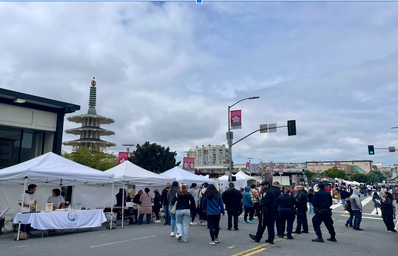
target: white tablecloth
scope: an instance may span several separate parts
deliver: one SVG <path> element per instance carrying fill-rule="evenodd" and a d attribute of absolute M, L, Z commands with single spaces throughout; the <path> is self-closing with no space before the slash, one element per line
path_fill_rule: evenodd
<path fill-rule="evenodd" d="M 94 209 L 96 210 L 68 211 L 51 212 L 31 213 L 22 214 L 21 224 L 31 224 L 31 227 L 38 230 L 55 229 L 87 228 L 92 227 L 99 227 L 106 221 L 106 217 L 101 209 Z M 14 224 L 19 224 L 19 212 L 13 219 Z"/>

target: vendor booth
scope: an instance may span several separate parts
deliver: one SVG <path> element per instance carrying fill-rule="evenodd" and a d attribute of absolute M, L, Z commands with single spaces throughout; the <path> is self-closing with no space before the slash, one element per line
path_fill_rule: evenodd
<path fill-rule="evenodd" d="M 177 166 L 173 168 L 168 170 L 161 174 L 162 176 L 169 177 L 173 177 L 180 183 L 184 183 L 188 185 L 189 185 L 193 184 L 191 183 L 202 184 L 206 182 L 209 184 L 213 184 L 215 180 L 210 179 L 207 177 L 194 174 L 187 171 Z"/>
<path fill-rule="evenodd" d="M 220 177 L 215 181 L 217 186 L 221 194 L 223 192 L 229 187 L 228 175 L 225 175 Z M 246 186 L 246 180 L 243 178 L 233 175 L 231 175 L 236 177 L 236 181 L 232 183 L 235 183 L 235 187 L 236 189 L 243 188 Z"/>
<path fill-rule="evenodd" d="M 72 198 L 73 209 L 79 204 L 79 209 L 72 210 L 58 210 L 59 214 L 51 211 L 47 212 L 46 205 L 47 199 L 51 194 L 52 189 L 64 186 L 101 186 L 109 184 L 112 189 L 114 180 L 113 175 L 106 173 L 84 166 L 50 152 L 25 162 L 0 170 L 0 209 L 11 207 L 6 216 L 9 218 L 19 212 L 20 214 L 14 217 L 14 223 L 24 224 L 31 224 L 32 228 L 41 229 L 52 225 L 52 229 L 56 229 L 56 223 L 50 223 L 57 219 L 57 216 L 68 215 L 70 222 L 74 222 L 74 228 L 86 228 L 87 224 L 80 226 L 72 220 L 78 218 L 82 219 L 81 215 L 90 215 L 89 211 L 81 211 L 81 207 L 87 207 Z M 20 195 L 25 193 L 29 184 L 37 184 L 37 189 L 35 195 L 37 199 L 36 212 L 32 213 L 22 214 L 22 208 L 18 204 L 18 200 Z M 90 227 L 99 227 L 105 220 L 103 213 L 97 218 L 98 222 L 91 222 Z M 107 196 L 111 201 L 115 197 Z M 90 195 L 85 196 L 90 197 Z"/>
<path fill-rule="evenodd" d="M 246 181 L 247 186 L 252 186 L 250 185 L 255 184 L 257 187 L 257 182 L 258 182 L 256 178 L 248 175 L 242 171 L 240 171 L 234 176 L 239 177 L 245 179 Z M 260 182 L 261 184 L 261 181 Z"/>

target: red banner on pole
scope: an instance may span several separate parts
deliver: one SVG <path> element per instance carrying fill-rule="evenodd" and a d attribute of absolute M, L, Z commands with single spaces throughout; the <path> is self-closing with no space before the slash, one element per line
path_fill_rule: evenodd
<path fill-rule="evenodd" d="M 283 165 L 279 165 L 278 168 L 278 169 L 281 173 L 283 170 Z"/>
<path fill-rule="evenodd" d="M 246 165 L 246 170 L 250 171 L 250 162 L 247 162 Z"/>
<path fill-rule="evenodd" d="M 336 167 L 340 167 L 340 162 L 336 162 L 335 166 L 336 164 Z"/>
<path fill-rule="evenodd" d="M 185 169 L 185 170 L 189 169 L 190 159 L 191 158 L 185 157 L 183 159 L 183 169 Z"/>
<path fill-rule="evenodd" d="M 231 120 L 230 121 L 231 125 L 231 129 L 240 129 L 242 128 L 242 124 L 241 120 L 242 118 L 241 114 L 241 110 L 235 110 L 230 112 L 230 116 Z"/>
<path fill-rule="evenodd" d="M 270 171 L 272 172 L 274 169 L 274 164 L 270 164 Z"/>
<path fill-rule="evenodd" d="M 190 158 L 189 161 L 189 170 L 194 170 L 195 168 L 195 158 Z"/>
<path fill-rule="evenodd" d="M 126 161 L 127 161 L 127 154 L 129 153 L 125 152 L 119 152 L 118 160 L 118 164 L 120 164 Z M 135 156 L 136 155 L 132 152 L 130 152 L 129 155 L 129 157 Z"/>

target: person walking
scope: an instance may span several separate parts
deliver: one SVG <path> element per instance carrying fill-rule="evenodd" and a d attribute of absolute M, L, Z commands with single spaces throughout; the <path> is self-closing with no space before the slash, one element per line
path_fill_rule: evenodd
<path fill-rule="evenodd" d="M 198 208 L 200 222 L 202 226 L 207 226 L 207 217 L 206 213 L 203 212 L 202 203 L 202 201 L 205 195 L 207 188 L 209 185 L 206 181 L 204 184 L 203 182 L 202 188 L 199 192 L 199 204 L 200 204 Z"/>
<path fill-rule="evenodd" d="M 374 190 L 372 197 L 372 199 L 374 203 L 374 207 L 376 211 L 376 214 L 378 214 L 378 211 L 381 205 L 380 199 L 381 201 L 381 199 L 377 190 Z"/>
<path fill-rule="evenodd" d="M 259 197 L 259 193 L 257 189 L 255 184 L 253 184 L 249 187 L 251 187 L 250 192 L 251 198 L 254 204 L 254 208 L 253 210 L 257 217 L 259 216 L 259 202 L 260 198 Z"/>
<path fill-rule="evenodd" d="M 314 190 L 312 188 L 308 190 L 308 195 L 307 193 L 308 198 L 308 202 L 309 208 L 308 213 L 314 213 L 312 202 L 312 199 L 314 194 Z"/>
<path fill-rule="evenodd" d="M 221 197 L 215 186 L 211 183 L 207 188 L 205 196 L 202 201 L 203 211 L 207 214 L 207 219 L 211 240 L 210 245 L 215 245 L 216 243 L 220 243 L 219 236 L 219 229 L 220 231 L 219 225 L 221 214 L 224 216 L 225 214 L 224 205 Z"/>
<path fill-rule="evenodd" d="M 161 196 L 158 189 L 155 189 L 154 192 L 155 197 L 154 198 L 153 203 L 154 201 L 153 210 L 156 218 L 155 223 L 161 223 L 159 216 L 159 212 L 161 207 Z"/>
<path fill-rule="evenodd" d="M 196 225 L 198 224 L 194 222 L 197 214 L 199 203 L 199 193 L 197 189 L 196 190 L 197 185 L 196 183 L 192 183 L 190 189 L 189 187 L 188 193 L 190 193 L 193 197 L 195 202 L 195 206 L 193 209 L 191 206 L 191 220 L 190 225 Z"/>
<path fill-rule="evenodd" d="M 140 196 L 141 206 L 140 213 L 138 221 L 138 225 L 142 224 L 143 219 L 143 215 L 146 214 L 146 223 L 149 224 L 150 224 L 151 220 L 152 210 L 153 197 L 152 194 L 149 194 L 150 190 L 149 188 L 145 188 L 144 190 L 145 192 Z"/>
<path fill-rule="evenodd" d="M 344 186 L 341 190 L 340 194 L 341 200 L 343 207 L 343 209 L 345 209 L 346 199 L 350 197 L 350 193 L 346 191 L 346 189 Z"/>
<path fill-rule="evenodd" d="M 179 183 L 176 181 L 174 181 L 171 186 L 171 187 L 168 192 L 167 197 L 168 202 L 169 200 L 169 205 L 170 221 L 171 231 L 170 236 L 173 237 L 175 236 L 176 222 L 176 217 L 175 213 L 171 213 L 171 209 L 173 208 L 174 204 L 171 202 L 176 193 L 179 191 Z"/>
<path fill-rule="evenodd" d="M 189 224 L 191 209 L 195 209 L 195 202 L 193 196 L 189 193 L 186 185 L 182 183 L 181 187 L 181 191 L 176 193 L 173 197 L 172 202 L 171 200 L 173 206 L 177 202 L 175 217 L 176 215 L 176 232 L 175 236 L 178 241 L 188 242 L 188 238 Z"/>
<path fill-rule="evenodd" d="M 350 197 L 350 202 L 352 213 L 354 217 L 354 227 L 353 229 L 358 231 L 362 231 L 364 230 L 359 227 L 361 222 L 362 216 L 362 209 L 363 209 L 361 201 L 359 197 L 360 192 L 358 189 L 354 189 L 353 193 Z"/>
<path fill-rule="evenodd" d="M 297 201 L 296 210 L 297 208 L 297 214 L 296 212 L 297 218 L 297 224 L 296 229 L 294 233 L 298 234 L 305 233 L 309 233 L 308 230 L 308 224 L 306 212 L 307 212 L 307 204 L 308 198 L 307 193 L 302 185 L 298 185 L 297 188 L 298 193 L 296 197 Z M 303 230 L 301 232 L 301 228 L 302 226 Z"/>
<path fill-rule="evenodd" d="M 171 185 L 170 183 L 167 183 L 165 189 L 163 189 L 161 196 L 161 202 L 163 206 L 164 213 L 164 217 L 165 221 L 164 225 L 170 225 L 171 217 L 169 210 L 169 202 L 167 196 L 169 189 L 170 191 Z"/>
<path fill-rule="evenodd" d="M 312 240 L 314 242 L 324 242 L 321 231 L 320 226 L 323 221 L 327 228 L 331 236 L 331 237 L 327 239 L 328 241 L 337 242 L 335 236 L 336 234 L 333 225 L 333 221 L 331 217 L 332 213 L 330 208 L 332 204 L 332 198 L 330 194 L 324 190 L 326 186 L 322 183 L 318 184 L 319 191 L 314 194 L 313 199 L 313 203 L 315 215 L 312 219 L 314 230 L 317 235 L 317 238 Z"/>
<path fill-rule="evenodd" d="M 276 181 L 274 183 L 273 181 L 271 188 L 273 191 L 275 196 L 275 200 L 279 195 L 283 194 L 283 193 L 280 188 L 280 183 Z M 280 224 L 279 213 L 277 206 L 275 212 L 275 217 L 274 217 L 278 236 L 279 236 L 284 234 L 279 234 L 279 228 Z M 293 192 L 290 190 L 291 193 L 295 192 L 294 191 L 293 189 Z"/>
<path fill-rule="evenodd" d="M 387 192 L 383 192 L 382 194 L 381 203 L 381 209 L 383 221 L 387 228 L 387 230 L 385 231 L 392 232 L 397 232 L 394 227 L 393 216 L 393 198 L 391 193 Z"/>
<path fill-rule="evenodd" d="M 235 189 L 234 184 L 233 182 L 229 183 L 229 187 L 222 195 L 222 199 L 225 205 L 226 211 L 227 209 L 228 218 L 228 222 L 227 229 L 230 230 L 232 229 L 232 219 L 233 217 L 234 225 L 234 230 L 239 230 L 238 225 L 238 220 L 239 210 L 241 209 L 241 205 L 242 195 L 239 191 Z"/>
<path fill-rule="evenodd" d="M 350 198 L 347 198 L 345 205 L 345 210 L 349 212 L 350 215 L 345 224 L 346 228 L 347 227 L 353 228 L 353 226 L 352 222 L 354 217 L 351 207 Z"/>
<path fill-rule="evenodd" d="M 260 202 L 260 213 L 258 226 L 256 235 L 249 234 L 249 237 L 256 242 L 260 242 L 262 238 L 264 232 L 266 227 L 268 230 L 268 239 L 264 242 L 272 244 L 275 236 L 274 224 L 275 220 L 275 213 L 277 210 L 277 206 L 274 191 L 270 187 L 270 183 L 267 181 L 263 181 L 260 185 L 262 189 L 262 198 Z"/>
<path fill-rule="evenodd" d="M 287 239 L 293 239 L 292 234 L 293 227 L 293 223 L 295 218 L 295 207 L 297 204 L 297 199 L 290 195 L 290 189 L 285 187 L 284 194 L 278 196 L 276 200 L 276 202 L 279 208 L 279 216 L 280 220 L 279 233 L 279 237 L 282 238 L 284 237 L 285 227 L 286 221 L 287 223 Z"/>
<path fill-rule="evenodd" d="M 243 192 L 242 197 L 243 197 L 244 215 L 244 219 L 243 223 L 250 223 L 254 224 L 253 218 L 254 212 L 254 205 L 250 192 L 250 187 L 248 186 L 245 187 L 245 192 Z M 248 222 L 247 217 L 249 214 L 249 220 Z"/>

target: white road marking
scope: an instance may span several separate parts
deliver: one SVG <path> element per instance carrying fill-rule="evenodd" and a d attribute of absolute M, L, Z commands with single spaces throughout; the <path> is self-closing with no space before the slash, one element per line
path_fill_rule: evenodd
<path fill-rule="evenodd" d="M 127 240 L 119 241 L 108 243 L 106 243 L 104 244 L 91 246 L 91 248 L 94 248 L 106 246 L 110 245 L 123 243 L 128 242 L 139 240 L 141 240 L 155 237 L 155 235 L 153 235 L 151 236 L 143 237 L 131 239 Z"/>

